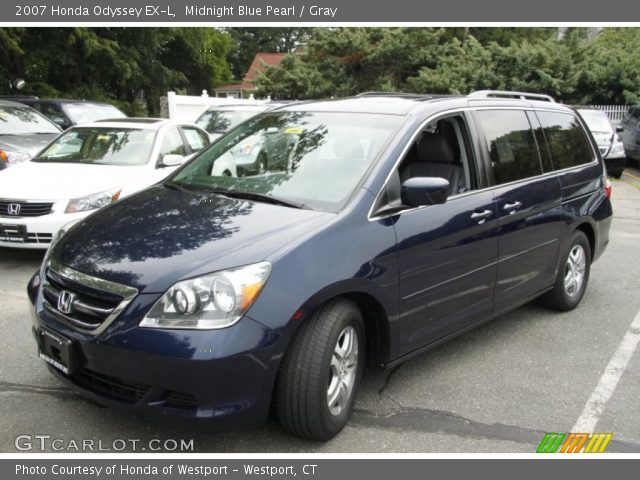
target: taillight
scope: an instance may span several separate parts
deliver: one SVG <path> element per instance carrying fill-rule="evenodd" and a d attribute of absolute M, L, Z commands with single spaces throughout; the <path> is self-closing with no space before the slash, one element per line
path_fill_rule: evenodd
<path fill-rule="evenodd" d="M 0 150 L 0 161 L 8 162 L 8 158 L 7 153 L 2 150 Z"/>
<path fill-rule="evenodd" d="M 608 178 L 606 176 L 605 178 L 605 182 L 604 189 L 605 195 L 607 199 L 611 199 L 612 191 L 612 185 Z"/>

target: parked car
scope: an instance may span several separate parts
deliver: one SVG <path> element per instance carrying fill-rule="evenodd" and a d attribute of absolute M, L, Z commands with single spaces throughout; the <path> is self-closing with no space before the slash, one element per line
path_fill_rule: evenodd
<path fill-rule="evenodd" d="M 640 169 L 640 105 L 635 105 L 630 108 L 623 119 L 620 125 L 623 129 L 621 135 L 627 157 L 633 160 Z"/>
<path fill-rule="evenodd" d="M 16 101 L 27 105 L 39 111 L 64 130 L 76 125 L 83 124 L 105 119 L 115 119 L 128 117 L 119 108 L 107 103 L 82 100 L 62 99 L 41 99 L 37 97 L 16 97 Z"/>
<path fill-rule="evenodd" d="M 218 138 L 230 130 L 244 121 L 262 112 L 276 108 L 285 104 L 281 102 L 271 102 L 252 105 L 240 104 L 232 104 L 210 107 L 197 118 L 196 124 L 208 132 L 212 141 Z"/>
<path fill-rule="evenodd" d="M 619 134 L 623 131 L 622 127 L 615 128 L 607 115 L 604 111 L 583 107 L 576 107 L 595 139 L 600 152 L 604 159 L 607 173 L 614 178 L 620 178 L 626 165 L 626 156 L 624 146 Z"/>
<path fill-rule="evenodd" d="M 60 129 L 45 117 L 33 109 L 19 103 L 0 99 L 0 171 L 15 164 L 26 161 L 31 158 L 60 133 Z"/>
<path fill-rule="evenodd" d="M 95 210 L 162 180 L 187 158 L 207 146 L 209 142 L 206 132 L 193 124 L 182 124 L 167 120 L 129 118 L 121 120 L 100 121 L 67 130 L 30 161 L 22 163 L 0 174 L 0 246 L 25 248 L 46 249 L 57 232 L 63 225 L 83 219 Z"/>
<path fill-rule="evenodd" d="M 481 92 L 457 97 L 380 94 L 292 105 L 248 119 L 161 183 L 108 206 L 59 234 L 27 290 L 34 305 L 34 331 L 42 358 L 57 377 L 100 403 L 233 422 L 264 421 L 273 399 L 281 422 L 287 430 L 316 441 L 331 438 L 347 424 L 365 364 L 387 368 L 538 297 L 558 311 L 576 308 L 585 294 L 591 265 L 607 247 L 612 210 L 603 161 L 582 119 L 573 109 L 530 94 Z M 230 177 L 210 174 L 218 159 L 250 138 L 276 128 L 298 138 L 288 167 Z"/>

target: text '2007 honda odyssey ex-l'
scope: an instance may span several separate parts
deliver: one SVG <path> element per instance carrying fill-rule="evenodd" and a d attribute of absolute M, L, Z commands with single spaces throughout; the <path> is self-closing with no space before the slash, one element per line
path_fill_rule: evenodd
<path fill-rule="evenodd" d="M 325 440 L 338 433 L 348 420 L 364 365 L 388 367 L 541 295 L 547 304 L 561 311 L 576 307 L 585 293 L 591 264 L 606 247 L 611 218 L 610 189 L 598 149 L 577 112 L 539 95 L 479 91 L 467 97 L 367 94 L 355 98 L 301 103 L 266 112 L 239 125 L 162 182 L 103 209 L 58 235 L 29 287 L 35 313 L 34 328 L 41 357 L 58 377 L 104 404 L 143 407 L 195 417 L 257 422 L 265 418 L 273 400 L 285 429 L 310 439 Z M 214 174 L 216 161 L 257 134 L 270 136 L 264 170 L 234 177 Z"/>

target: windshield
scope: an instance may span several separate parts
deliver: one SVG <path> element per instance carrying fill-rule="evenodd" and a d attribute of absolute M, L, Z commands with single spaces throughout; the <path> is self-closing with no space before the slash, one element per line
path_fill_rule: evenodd
<path fill-rule="evenodd" d="M 123 118 L 127 116 L 124 113 L 112 105 L 104 104 L 78 103 L 68 103 L 63 105 L 65 112 L 74 124 L 82 124 L 104 119 Z"/>
<path fill-rule="evenodd" d="M 613 129 L 605 112 L 600 111 L 588 110 L 580 110 L 579 112 L 585 121 L 592 133 L 613 133 Z"/>
<path fill-rule="evenodd" d="M 61 132 L 56 126 L 43 116 L 31 109 L 26 107 L 0 106 L 0 135 L 19 135 L 47 133 L 47 134 L 56 133 Z"/>
<path fill-rule="evenodd" d="M 404 117 L 376 114 L 293 112 L 278 111 L 255 117 L 223 137 L 179 171 L 169 182 L 169 186 L 217 192 L 237 197 L 275 199 L 302 207 L 333 212 L 339 211 L 388 141 L 403 121 Z M 237 177 L 226 173 L 230 165 L 235 166 Z"/>
<path fill-rule="evenodd" d="M 204 129 L 209 133 L 224 133 L 244 121 L 258 114 L 262 110 L 238 110 L 234 111 L 228 110 L 210 110 L 203 113 L 196 122 L 197 125 Z"/>
<path fill-rule="evenodd" d="M 94 128 L 74 128 L 65 132 L 32 160 L 37 162 L 79 163 L 86 164 L 124 165 L 141 165 L 146 163 L 149 159 L 151 149 L 155 136 L 155 131 L 139 129 L 111 128 Z"/>

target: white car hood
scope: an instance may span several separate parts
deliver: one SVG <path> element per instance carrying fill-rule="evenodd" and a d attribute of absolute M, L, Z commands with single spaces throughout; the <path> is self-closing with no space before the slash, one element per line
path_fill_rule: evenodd
<path fill-rule="evenodd" d="M 93 165 L 54 163 L 41 163 L 28 161 L 16 165 L 10 168 L 0 171 L 0 198 L 27 200 L 62 200 L 75 198 L 116 188 L 126 187 L 121 196 L 154 183 L 160 179 L 154 179 L 153 172 L 145 166 L 127 166 Z"/>

